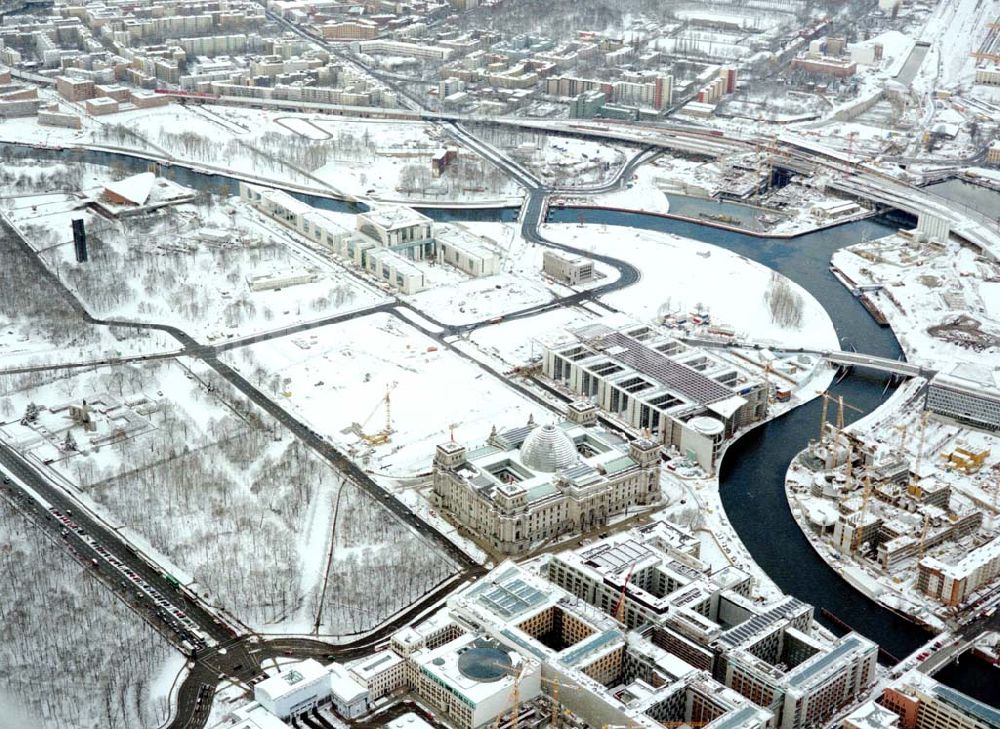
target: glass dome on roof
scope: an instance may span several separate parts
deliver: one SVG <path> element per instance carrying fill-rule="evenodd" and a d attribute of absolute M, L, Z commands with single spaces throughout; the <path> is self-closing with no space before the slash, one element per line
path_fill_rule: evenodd
<path fill-rule="evenodd" d="M 487 644 L 476 644 L 462 652 L 458 658 L 458 669 L 462 675 L 479 682 L 494 682 L 512 673 L 512 662 L 509 654 L 497 648 Z"/>
<path fill-rule="evenodd" d="M 575 445 L 563 430 L 551 424 L 536 427 L 525 439 L 520 450 L 520 459 L 524 465 L 536 471 L 551 473 L 570 466 L 577 462 L 578 456 Z"/>

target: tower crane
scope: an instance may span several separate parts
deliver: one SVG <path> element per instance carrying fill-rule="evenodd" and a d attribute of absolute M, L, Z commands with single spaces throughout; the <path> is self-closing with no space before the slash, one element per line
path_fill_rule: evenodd
<path fill-rule="evenodd" d="M 865 485 L 862 503 L 862 507 L 856 522 L 856 528 L 852 540 L 851 553 L 856 552 L 861 543 L 861 536 L 864 526 L 864 522 L 866 515 L 871 492 L 871 477 L 866 475 L 865 480 Z"/>
<path fill-rule="evenodd" d="M 631 577 L 636 564 L 634 561 L 630 566 L 622 586 L 619 597 L 614 609 L 613 614 L 616 620 L 624 625 L 625 622 L 625 597 L 627 586 Z"/>
<path fill-rule="evenodd" d="M 925 411 L 921 417 L 916 457 L 908 489 L 909 494 L 918 498 L 923 494 L 918 482 L 920 477 L 919 473 L 921 465 L 926 433 L 926 427 L 929 416 L 929 411 Z"/>

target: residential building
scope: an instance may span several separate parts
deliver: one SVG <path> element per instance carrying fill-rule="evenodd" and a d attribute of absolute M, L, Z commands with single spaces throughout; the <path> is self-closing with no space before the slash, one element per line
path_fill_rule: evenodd
<path fill-rule="evenodd" d="M 881 703 L 900 717 L 899 725 L 900 729 L 1000 729 L 1000 710 L 976 700 L 917 671 L 911 671 L 901 677 L 892 685 L 884 689 Z"/>
<path fill-rule="evenodd" d="M 957 562 L 950 564 L 933 557 L 925 557 L 919 560 L 917 586 L 920 591 L 950 606 L 960 605 L 969 596 L 981 587 L 993 581 L 1000 572 L 1000 539 L 995 538 L 989 542 L 974 549 L 966 554 Z"/>
<path fill-rule="evenodd" d="M 56 89 L 60 96 L 68 101 L 73 102 L 83 101 L 94 97 L 94 80 L 73 78 L 65 76 L 56 76 Z"/>

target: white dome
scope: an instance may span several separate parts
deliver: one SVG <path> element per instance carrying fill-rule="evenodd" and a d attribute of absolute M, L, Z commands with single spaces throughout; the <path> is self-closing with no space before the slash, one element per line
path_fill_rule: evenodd
<path fill-rule="evenodd" d="M 525 439 L 520 450 L 520 457 L 523 464 L 533 470 L 550 473 L 572 465 L 577 462 L 578 458 L 577 452 L 574 444 L 564 431 L 553 425 L 548 424 L 540 426 L 531 431 Z"/>

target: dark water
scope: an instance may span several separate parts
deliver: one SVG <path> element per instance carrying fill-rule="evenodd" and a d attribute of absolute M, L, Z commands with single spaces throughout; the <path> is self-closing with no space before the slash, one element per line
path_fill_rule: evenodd
<path fill-rule="evenodd" d="M 712 216 L 723 215 L 735 219 L 734 221 L 713 219 L 714 221 L 754 231 L 761 231 L 761 224 L 755 219 L 759 211 L 749 206 L 713 199 L 676 195 L 667 195 L 670 213 L 691 218 L 713 220 Z"/>
<path fill-rule="evenodd" d="M 816 554 L 793 519 L 785 497 L 784 480 L 788 462 L 819 433 L 821 402 L 816 400 L 742 437 L 727 453 L 720 469 L 720 492 L 728 518 L 758 564 L 786 592 L 820 608 L 826 608 L 851 627 L 875 641 L 893 655 L 903 658 L 928 640 L 928 633 L 864 597 L 848 584 Z M 901 225 L 913 224 L 913 220 L 880 218 L 855 222 L 790 239 L 761 238 L 653 216 L 605 211 L 553 210 L 549 219 L 553 222 L 577 223 L 582 213 L 586 222 L 658 230 L 718 245 L 779 271 L 804 287 L 827 308 L 844 349 L 855 345 L 859 351 L 896 359 L 902 353 L 890 329 L 879 327 L 861 305 L 829 272 L 829 257 L 840 247 L 889 234 Z M 887 379 L 878 375 L 856 370 L 830 390 L 836 395 L 843 395 L 846 402 L 868 414 L 889 395 Z M 996 672 L 970 657 L 941 676 L 960 690 L 996 684 Z M 845 419 L 850 422 L 862 415 L 847 409 Z M 1000 701 L 994 689 L 991 704 Z"/>
<path fill-rule="evenodd" d="M 927 186 L 924 189 L 946 199 L 959 204 L 966 209 L 971 209 L 992 218 L 1000 219 L 1000 191 L 991 189 L 970 183 L 961 179 L 954 178 Z"/>
<path fill-rule="evenodd" d="M 730 448 L 720 470 L 721 497 L 729 519 L 755 559 L 781 589 L 820 608 L 825 607 L 850 626 L 874 640 L 891 653 L 902 658 L 927 640 L 926 632 L 861 596 L 816 555 L 791 516 L 784 493 L 784 474 L 789 461 L 819 431 L 820 403 L 816 400 L 750 433 Z M 586 222 L 658 230 L 718 245 L 779 271 L 805 288 L 827 308 L 843 347 L 896 359 L 901 352 L 890 330 L 880 327 L 828 270 L 829 258 L 837 248 L 890 233 L 899 226 L 913 226 L 913 219 L 879 219 L 859 221 L 791 239 L 762 238 L 649 215 L 595 210 L 551 209 L 551 222 Z M 89 151 L 38 150 L 25 145 L 0 143 L 2 159 L 26 158 L 105 165 L 123 174 L 148 170 L 147 161 L 129 155 Z M 996 673 L 982 662 L 969 657 L 940 673 L 940 678 L 956 688 L 995 705 L 1000 701 Z M 831 390 L 867 414 L 887 397 L 888 382 L 882 377 L 855 371 Z M 223 175 L 203 173 L 176 166 L 162 168 L 162 173 L 188 187 L 224 194 L 238 194 L 239 180 Z M 515 221 L 517 209 L 425 209 L 435 220 Z M 322 208 L 342 212 L 359 212 L 363 206 L 320 196 L 297 194 L 300 199 Z M 744 214 L 745 207 L 713 203 L 713 208 L 735 216 Z M 861 415 L 848 409 L 845 417 L 850 422 Z"/>

